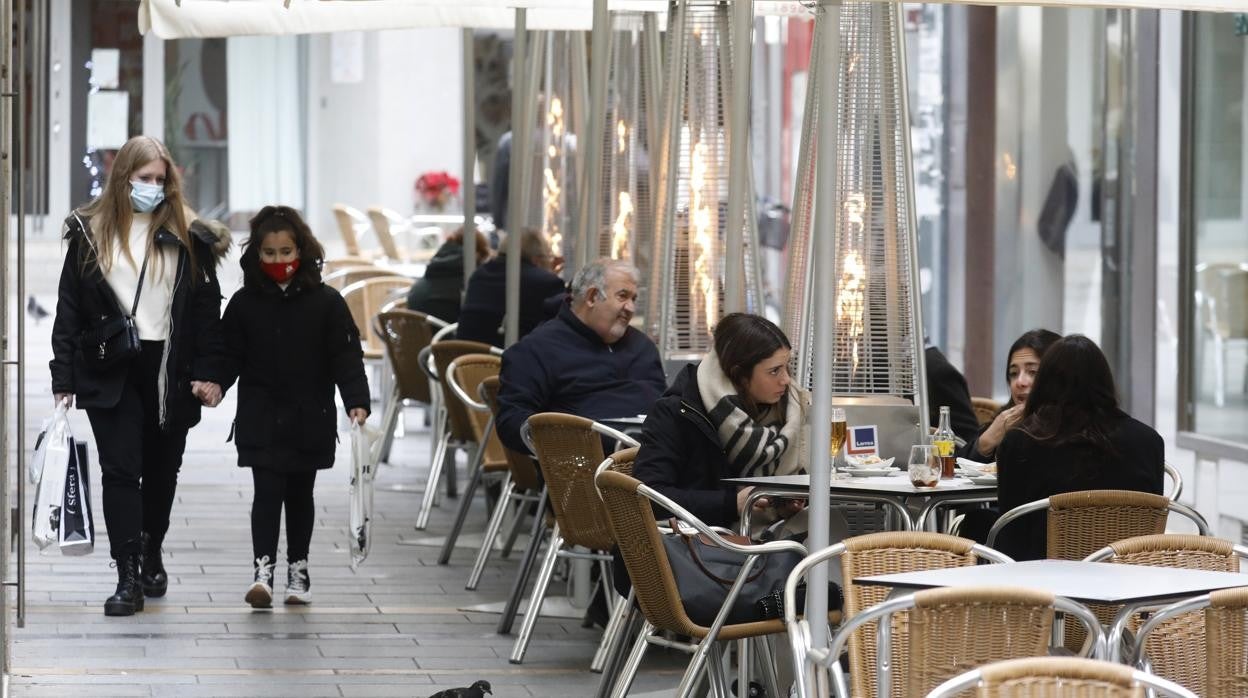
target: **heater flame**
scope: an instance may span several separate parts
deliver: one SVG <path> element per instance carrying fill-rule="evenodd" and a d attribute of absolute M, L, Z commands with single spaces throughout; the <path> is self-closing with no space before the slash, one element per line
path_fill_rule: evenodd
<path fill-rule="evenodd" d="M 708 170 L 706 146 L 700 142 L 693 145 L 690 172 L 690 203 L 689 208 L 690 238 L 693 245 L 693 284 L 690 290 L 695 298 L 701 297 L 704 322 L 693 325 L 704 327 L 709 333 L 711 324 L 718 316 L 717 299 L 712 276 L 714 244 L 714 232 L 711 206 L 704 195 Z"/>
<path fill-rule="evenodd" d="M 836 315 L 842 334 L 850 344 L 851 376 L 855 375 L 860 361 L 860 349 L 864 334 L 864 312 L 867 275 L 864 262 L 857 250 L 851 248 L 844 260 L 837 290 L 837 308 Z M 856 240 L 864 229 L 865 199 L 861 193 L 850 193 L 843 207 L 851 240 Z"/>
<path fill-rule="evenodd" d="M 628 126 L 624 120 L 620 119 L 617 124 L 616 133 L 617 131 L 617 144 L 618 152 L 621 154 L 625 153 L 627 147 L 629 130 Z"/>
<path fill-rule="evenodd" d="M 562 256 L 562 235 L 559 225 L 561 190 L 555 171 L 559 165 L 560 149 L 563 143 L 564 113 L 562 103 L 558 95 L 550 99 L 550 107 L 546 116 L 546 125 L 550 128 L 551 140 L 546 153 L 548 161 L 543 171 L 543 179 L 544 219 L 553 253 L 556 257 Z"/>
<path fill-rule="evenodd" d="M 621 191 L 618 195 L 619 214 L 612 226 L 612 246 L 611 257 L 617 259 L 628 259 L 629 226 L 634 209 L 629 192 Z"/>

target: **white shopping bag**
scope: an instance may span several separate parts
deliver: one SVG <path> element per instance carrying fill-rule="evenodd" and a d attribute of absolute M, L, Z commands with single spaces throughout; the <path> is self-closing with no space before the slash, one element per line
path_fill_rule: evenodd
<path fill-rule="evenodd" d="M 62 411 L 62 419 L 58 421 L 56 413 L 36 449 L 40 469 L 33 513 L 32 534 L 34 541 L 41 550 L 59 541 L 67 472 L 76 456 L 74 440 Z"/>
<path fill-rule="evenodd" d="M 38 484 L 45 465 L 48 443 L 64 439 L 65 435 L 70 433 L 67 416 L 68 404 L 63 400 L 58 402 L 52 415 L 44 421 L 33 452 L 28 468 L 28 481 L 32 484 Z"/>
<path fill-rule="evenodd" d="M 351 554 L 351 566 L 354 570 L 367 558 L 371 545 L 370 529 L 373 516 L 373 501 L 374 487 L 373 482 L 382 433 L 376 429 L 353 422 L 350 428 L 352 463 L 349 491 L 350 502 L 349 521 L 349 543 Z"/>

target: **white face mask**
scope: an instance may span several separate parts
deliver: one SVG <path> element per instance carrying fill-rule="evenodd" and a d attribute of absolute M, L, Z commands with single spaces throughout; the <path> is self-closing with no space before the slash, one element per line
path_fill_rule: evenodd
<path fill-rule="evenodd" d="M 164 187 L 160 185 L 150 184 L 132 179 L 130 197 L 135 212 L 150 213 L 163 201 L 165 196 Z"/>

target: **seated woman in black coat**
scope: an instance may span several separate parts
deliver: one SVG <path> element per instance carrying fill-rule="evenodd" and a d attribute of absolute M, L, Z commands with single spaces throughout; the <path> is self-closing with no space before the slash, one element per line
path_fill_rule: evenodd
<path fill-rule="evenodd" d="M 699 364 L 686 366 L 646 416 L 633 475 L 682 506 L 709 525 L 735 527 L 750 490 L 722 482 L 726 478 L 800 473 L 808 461 L 808 393 L 792 383 L 789 372 L 791 343 L 774 323 L 755 315 L 734 313 L 726 315 L 714 329 L 714 350 L 707 353 Z M 778 509 L 759 499 L 754 520 L 772 518 L 767 510 Z M 801 505 L 784 502 L 775 513 L 782 517 L 795 513 Z"/>
<path fill-rule="evenodd" d="M 978 462 L 989 463 L 995 461 L 997 448 L 1008 431 L 1016 427 L 1023 417 L 1023 411 L 1043 358 L 1050 347 L 1062 336 L 1046 329 L 1033 329 L 1022 334 L 1011 346 L 1007 355 L 1006 376 L 1011 398 L 997 413 L 993 420 L 957 454 L 962 457 Z"/>
<path fill-rule="evenodd" d="M 1106 358 L 1094 342 L 1081 335 L 1070 335 L 1056 342 L 1045 355 L 1019 427 L 1007 433 L 997 451 L 999 470 L 999 504 L 1002 512 L 1058 493 L 1102 489 L 1129 490 L 1162 494 L 1164 470 L 1164 441 L 1153 429 L 1129 416 L 1119 408 L 1113 377 Z M 996 546 L 1019 561 L 1046 557 L 1046 514 L 1038 513 L 1023 517 L 1004 527 Z"/>
<path fill-rule="evenodd" d="M 407 295 L 407 309 L 431 315 L 448 323 L 456 323 L 459 317 L 464 276 L 464 234 L 462 226 L 449 235 L 425 268 L 424 275 L 413 284 Z M 479 230 L 475 234 L 476 267 L 484 264 L 492 257 L 488 241 Z"/>

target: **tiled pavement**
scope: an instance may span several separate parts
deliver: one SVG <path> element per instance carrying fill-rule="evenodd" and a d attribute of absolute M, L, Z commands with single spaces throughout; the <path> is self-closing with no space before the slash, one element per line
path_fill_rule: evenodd
<path fill-rule="evenodd" d="M 423 696 L 484 677 L 492 683 L 495 697 L 591 695 L 599 677 L 587 670 L 601 632 L 582 628 L 579 620 L 540 619 L 524 665 L 506 661 L 515 637 L 495 634 L 496 615 L 457 609 L 505 598 L 516 570 L 515 559 L 490 564 L 476 593 L 462 588 L 476 548 L 459 547 L 449 566 L 437 566 L 438 547 L 399 546 L 398 539 L 422 537 L 413 530 L 419 494 L 386 490 L 389 485 L 422 486 L 429 453 L 427 431 L 418 429 L 396 442 L 392 463 L 379 472 L 373 552 L 357 571 L 349 569 L 347 548 L 347 452 L 341 447 L 337 467 L 320 475 L 316 491 L 318 515 L 311 556 L 314 603 L 305 608 L 253 611 L 241 601 L 251 575 L 249 526 L 250 476 L 236 467 L 232 444 L 224 442 L 234 407 L 231 397 L 191 432 L 172 527 L 164 548 L 171 583 L 167 597 L 148 600 L 146 610 L 130 618 L 104 618 L 101 605 L 115 584 L 101 518 L 99 543 L 93 555 L 74 559 L 28 545 L 26 625 L 12 631 L 10 692 L 17 696 Z M 28 444 L 49 408 L 47 367 L 49 322 L 28 329 L 28 377 L 23 391 L 28 407 Z M 635 693 L 674 688 L 685 656 L 653 649 L 635 686 Z M 59 253 L 55 244 L 45 244 L 29 271 L 31 292 L 51 311 Z M 435 510 L 428 535 L 447 531 L 456 499 Z M 484 528 L 484 506 L 479 501 L 469 519 L 469 531 Z M 89 434 L 83 412 L 72 415 L 76 433 Z M 419 425 L 421 412 L 408 410 L 408 424 Z M 94 488 L 95 514 L 102 517 L 98 486 Z M 284 582 L 284 565 L 278 565 L 279 590 Z"/>

